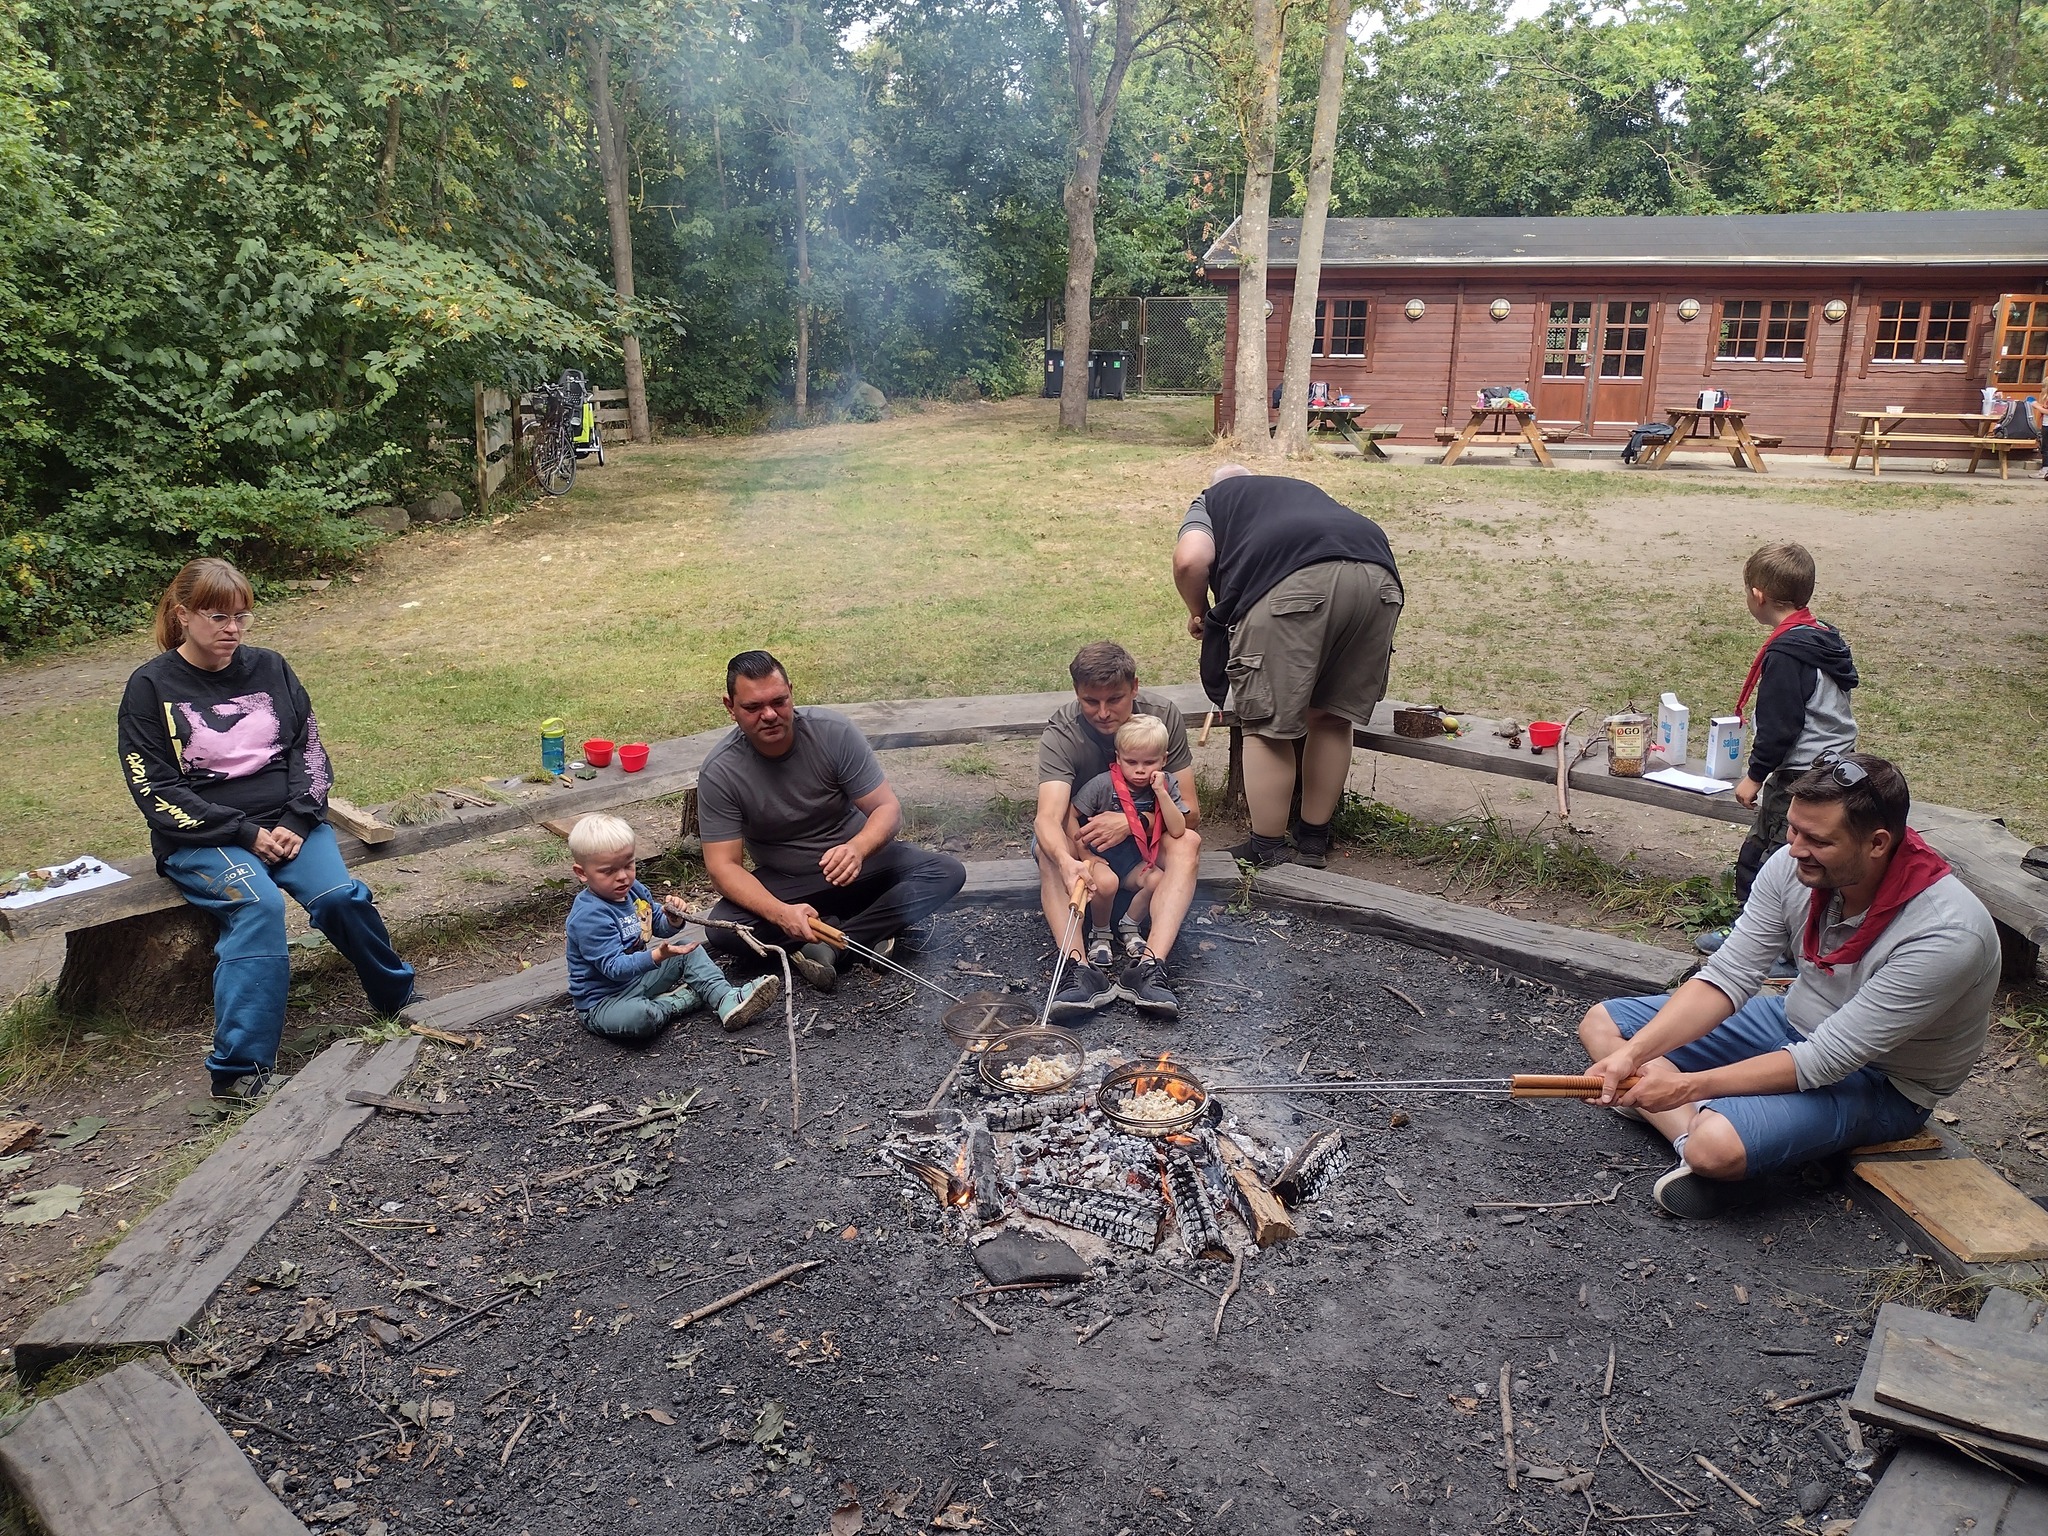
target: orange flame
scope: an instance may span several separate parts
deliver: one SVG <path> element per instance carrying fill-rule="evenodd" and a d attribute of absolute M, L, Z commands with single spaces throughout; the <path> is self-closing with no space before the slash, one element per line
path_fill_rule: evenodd
<path fill-rule="evenodd" d="M 970 1164 L 968 1144 L 963 1141 L 953 1165 L 949 1182 L 948 1203 L 956 1207 L 964 1207 L 970 1204 L 974 1196 L 974 1186 L 969 1176 Z"/>

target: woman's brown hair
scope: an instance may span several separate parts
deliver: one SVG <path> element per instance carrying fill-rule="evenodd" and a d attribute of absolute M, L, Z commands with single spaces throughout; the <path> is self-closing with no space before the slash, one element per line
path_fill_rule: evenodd
<path fill-rule="evenodd" d="M 188 562 L 175 576 L 158 601 L 154 618 L 155 637 L 161 651 L 176 649 L 186 636 L 176 610 L 181 607 L 190 612 L 213 611 L 239 612 L 253 606 L 253 588 L 233 563 L 219 557 L 201 557 Z"/>

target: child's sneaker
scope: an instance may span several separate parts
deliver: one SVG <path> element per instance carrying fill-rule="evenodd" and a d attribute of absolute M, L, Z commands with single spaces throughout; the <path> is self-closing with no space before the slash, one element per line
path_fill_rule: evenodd
<path fill-rule="evenodd" d="M 1099 934 L 1091 939 L 1086 952 L 1087 963 L 1096 970 L 1108 971 L 1115 961 L 1110 941 L 1107 937 Z"/>
<path fill-rule="evenodd" d="M 1136 922 L 1126 916 L 1118 922 L 1116 928 L 1118 946 L 1127 959 L 1137 959 L 1144 953 L 1145 941 Z"/>
<path fill-rule="evenodd" d="M 730 987 L 716 1006 L 717 1015 L 723 1027 L 729 1031 L 737 1030 L 752 1022 L 776 1002 L 781 994 L 781 978 L 770 973 Z"/>

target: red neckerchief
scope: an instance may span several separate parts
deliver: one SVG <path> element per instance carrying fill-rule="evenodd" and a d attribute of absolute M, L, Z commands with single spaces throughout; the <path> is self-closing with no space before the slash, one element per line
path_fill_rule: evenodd
<path fill-rule="evenodd" d="M 1791 630 L 1802 627 L 1824 628 L 1807 607 L 1800 607 L 1778 623 L 1757 653 L 1751 664 L 1736 705 L 1736 714 L 1742 721 L 1747 721 L 1747 706 L 1758 685 L 1766 654 L 1775 641 Z"/>
<path fill-rule="evenodd" d="M 1139 849 L 1142 861 L 1147 866 L 1156 866 L 1163 837 L 1163 813 L 1155 812 L 1155 822 L 1149 828 L 1142 813 L 1137 809 L 1131 788 L 1121 770 L 1120 764 L 1113 762 L 1110 771 L 1113 787 Z"/>
<path fill-rule="evenodd" d="M 1812 891 L 1802 945 L 1804 959 L 1831 975 L 1836 966 L 1857 962 L 1911 900 L 1951 872 L 1950 865 L 1917 832 L 1909 829 L 1892 855 L 1877 892 L 1860 925 L 1842 945 L 1825 955 L 1818 953 L 1818 942 L 1833 893 L 1818 889 Z"/>

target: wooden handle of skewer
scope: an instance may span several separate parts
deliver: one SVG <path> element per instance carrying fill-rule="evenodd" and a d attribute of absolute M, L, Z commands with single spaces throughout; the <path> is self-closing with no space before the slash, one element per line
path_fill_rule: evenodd
<path fill-rule="evenodd" d="M 1071 891 L 1068 905 L 1071 910 L 1077 913 L 1085 912 L 1089 892 L 1088 881 L 1085 874 L 1076 879 Z"/>
<path fill-rule="evenodd" d="M 1198 746 L 1206 746 L 1217 714 L 1213 709 L 1206 713 L 1198 739 Z"/>
<path fill-rule="evenodd" d="M 1516 1098 L 1565 1098 L 1588 1099 L 1597 1098 L 1604 1089 L 1603 1080 L 1597 1076 L 1583 1075 L 1517 1074 L 1510 1078 L 1510 1095 Z M 1632 1088 L 1642 1079 L 1632 1075 L 1619 1085 L 1624 1092 Z"/>
<path fill-rule="evenodd" d="M 826 923 L 814 915 L 810 920 L 810 926 L 816 938 L 838 950 L 846 949 L 848 941 L 845 933 Z"/>

